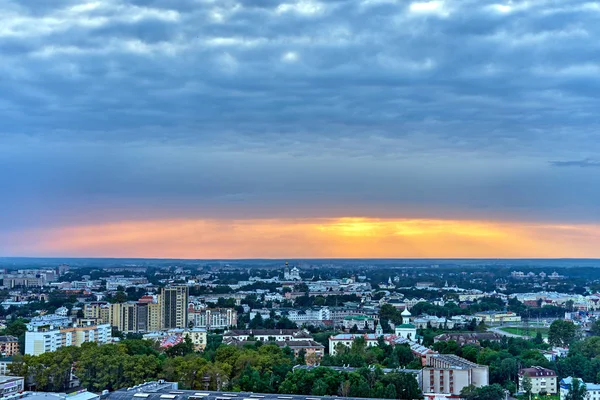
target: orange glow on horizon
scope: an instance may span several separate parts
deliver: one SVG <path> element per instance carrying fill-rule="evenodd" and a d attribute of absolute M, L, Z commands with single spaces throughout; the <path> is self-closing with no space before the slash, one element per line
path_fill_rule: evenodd
<path fill-rule="evenodd" d="M 600 258 L 600 225 L 572 225 L 509 223 L 456 220 L 347 218 L 328 219 L 183 220 L 129 221 L 96 225 L 63 227 L 54 229 L 30 231 L 0 237 L 6 250 L 15 255 L 98 257 L 182 258 L 446 258 Z"/>

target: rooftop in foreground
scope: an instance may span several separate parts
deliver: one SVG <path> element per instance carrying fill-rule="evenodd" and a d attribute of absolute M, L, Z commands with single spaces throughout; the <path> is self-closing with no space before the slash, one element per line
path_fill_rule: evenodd
<path fill-rule="evenodd" d="M 360 398 L 329 396 L 296 395 L 286 394 L 274 394 L 243 392 L 223 392 L 200 390 L 178 390 L 178 384 L 169 382 L 150 382 L 130 388 L 118 390 L 113 392 L 108 395 L 108 400 L 322 400 L 357 400 Z"/>

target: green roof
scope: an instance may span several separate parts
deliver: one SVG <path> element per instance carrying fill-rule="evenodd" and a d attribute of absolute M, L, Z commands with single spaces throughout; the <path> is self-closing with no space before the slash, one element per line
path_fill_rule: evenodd
<path fill-rule="evenodd" d="M 403 324 L 396 326 L 396 328 L 416 328 L 416 326 L 412 324 Z"/>

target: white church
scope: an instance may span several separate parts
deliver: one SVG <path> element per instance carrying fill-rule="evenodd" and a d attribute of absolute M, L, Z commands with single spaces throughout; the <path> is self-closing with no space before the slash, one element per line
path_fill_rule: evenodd
<path fill-rule="evenodd" d="M 417 329 L 415 325 L 411 324 L 410 320 L 411 314 L 406 308 L 401 314 L 402 318 L 402 324 L 395 326 L 395 332 L 396 336 L 402 337 L 406 339 L 415 341 L 417 337 Z"/>

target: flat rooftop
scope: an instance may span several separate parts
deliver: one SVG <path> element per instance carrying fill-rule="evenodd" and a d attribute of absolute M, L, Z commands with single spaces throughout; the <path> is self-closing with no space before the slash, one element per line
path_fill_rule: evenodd
<path fill-rule="evenodd" d="M 4 376 L 0 375 L 0 384 L 3 383 L 15 381 L 22 380 L 24 380 L 25 379 L 21 377 L 11 376 Z"/>
<path fill-rule="evenodd" d="M 199 390 L 182 390 L 174 389 L 172 383 L 167 383 L 163 384 L 156 382 L 148 384 L 139 385 L 133 388 L 123 389 L 110 393 L 107 398 L 109 400 L 322 400 L 359 400 L 359 398 L 330 396 L 294 395 L 282 394 L 274 394 L 243 392 L 222 392 Z"/>

